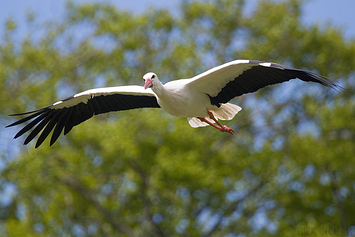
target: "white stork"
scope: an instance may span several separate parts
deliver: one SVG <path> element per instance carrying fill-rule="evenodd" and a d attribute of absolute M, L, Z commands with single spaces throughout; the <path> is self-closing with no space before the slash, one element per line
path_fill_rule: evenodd
<path fill-rule="evenodd" d="M 298 78 L 304 81 L 312 81 L 336 89 L 342 89 L 341 87 L 330 82 L 321 76 L 309 71 L 297 69 L 273 63 L 253 60 L 236 60 L 211 69 L 190 79 L 174 80 L 163 85 L 159 80 L 156 74 L 151 72 L 143 76 L 145 83 L 144 87 L 134 85 L 102 88 L 87 90 L 38 110 L 11 115 L 11 116 L 28 115 L 24 118 L 7 126 L 8 128 L 34 119 L 18 132 L 13 138 L 17 138 L 33 128 L 23 143 L 27 144 L 43 129 L 34 147 L 40 146 L 50 132 L 54 129 L 50 142 L 51 146 L 57 139 L 64 128 L 64 136 L 74 127 L 95 115 L 109 112 L 149 107 L 154 108 L 161 108 L 173 116 L 182 117 L 187 117 L 189 124 L 193 127 L 200 127 L 210 125 L 218 129 L 222 132 L 233 134 L 234 130 L 220 123 L 217 119 L 226 120 L 231 120 L 242 108 L 227 102 L 236 97 L 248 93 L 254 92 L 266 86 L 287 81 L 291 79 Z"/>

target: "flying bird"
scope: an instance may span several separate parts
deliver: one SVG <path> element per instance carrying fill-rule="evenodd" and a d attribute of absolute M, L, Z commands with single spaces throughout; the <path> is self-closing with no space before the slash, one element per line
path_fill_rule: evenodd
<path fill-rule="evenodd" d="M 65 135 L 75 126 L 85 121 L 95 115 L 109 112 L 141 108 L 161 108 L 173 116 L 186 117 L 191 127 L 201 127 L 210 125 L 222 132 L 233 134 L 234 130 L 220 123 L 217 119 L 226 120 L 231 120 L 242 108 L 227 102 L 236 97 L 248 93 L 254 92 L 263 87 L 297 78 L 302 80 L 315 82 L 336 89 L 342 89 L 341 87 L 312 72 L 293 68 L 274 63 L 252 60 L 237 60 L 218 66 L 189 79 L 174 80 L 162 85 L 155 73 L 149 72 L 142 77 L 145 81 L 144 87 L 136 85 L 100 88 L 88 90 L 74 95 L 38 110 L 10 115 L 15 116 L 26 115 L 22 119 L 7 126 L 11 127 L 32 120 L 17 133 L 14 138 L 17 138 L 32 129 L 24 142 L 25 146 L 42 131 L 34 147 L 39 147 L 53 129 L 50 146 L 56 141 L 63 130 Z"/>

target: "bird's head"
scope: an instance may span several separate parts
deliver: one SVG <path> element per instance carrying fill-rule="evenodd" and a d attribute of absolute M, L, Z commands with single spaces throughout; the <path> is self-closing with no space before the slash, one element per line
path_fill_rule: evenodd
<path fill-rule="evenodd" d="M 145 81 L 144 89 L 150 88 L 154 86 L 156 82 L 157 80 L 158 82 L 158 78 L 156 74 L 152 72 L 148 72 L 150 73 L 146 73 L 143 77 L 143 78 Z"/>

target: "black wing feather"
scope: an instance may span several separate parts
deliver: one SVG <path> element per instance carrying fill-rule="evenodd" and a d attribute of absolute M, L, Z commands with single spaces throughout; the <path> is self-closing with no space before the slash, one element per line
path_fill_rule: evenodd
<path fill-rule="evenodd" d="M 14 138 L 16 139 L 17 138 L 22 135 L 28 131 L 32 128 L 44 118 L 50 114 L 50 111 L 46 111 L 43 113 L 30 123 L 28 124 L 17 133 Z M 14 123 L 8 126 L 8 127 L 12 126 L 16 123 Z M 24 118 L 23 121 L 24 123 Z"/>
<path fill-rule="evenodd" d="M 65 125 L 64 130 L 64 135 L 65 135 L 71 130 L 74 125 L 74 124 L 76 121 L 76 115 L 78 115 L 78 110 L 81 103 L 73 107 L 71 115 L 68 117 L 67 122 Z"/>
<path fill-rule="evenodd" d="M 219 107 L 221 103 L 226 103 L 235 97 L 240 96 L 247 93 L 251 93 L 257 91 L 257 90 L 266 86 L 284 82 L 293 79 L 298 78 L 304 81 L 310 81 L 318 83 L 336 89 L 343 90 L 343 88 L 327 80 L 321 76 L 309 71 L 304 70 L 296 69 L 273 63 L 271 63 L 270 66 L 261 65 L 257 65 L 250 68 L 246 70 L 241 74 L 228 83 L 215 97 L 210 96 L 211 104 L 215 105 Z M 265 62 L 253 60 L 250 60 L 250 63 L 256 64 L 265 63 Z"/>
<path fill-rule="evenodd" d="M 35 147 L 40 146 L 54 128 L 50 142 L 50 146 L 57 140 L 63 130 L 65 135 L 75 126 L 81 123 L 95 115 L 115 111 L 127 110 L 131 109 L 148 107 L 153 108 L 160 108 L 159 104 L 154 96 L 141 95 L 114 94 L 106 95 L 94 96 L 85 103 L 81 102 L 73 106 L 66 108 L 56 109 L 54 105 L 45 107 L 45 108 L 34 111 L 13 115 L 29 115 L 7 126 L 9 127 L 21 124 L 33 119 L 30 123 L 29 123 L 16 134 L 14 138 L 17 138 L 32 129 L 33 129 L 24 141 L 25 146 L 27 144 L 42 131 L 36 143 Z M 75 97 L 70 97 L 62 101 L 67 101 Z"/>
<path fill-rule="evenodd" d="M 9 127 L 17 125 L 25 122 L 35 117 L 36 117 L 44 112 L 44 110 L 42 110 L 29 116 L 19 120 L 11 124 L 6 126 L 7 127 Z M 11 116 L 15 116 L 28 114 L 30 113 L 25 113 L 23 114 L 19 114 L 9 115 Z M 35 112 L 37 111 L 32 111 Z"/>
<path fill-rule="evenodd" d="M 58 117 L 58 113 L 59 115 L 61 111 L 58 110 L 54 112 L 49 121 L 42 132 L 37 141 L 35 146 L 36 148 L 42 144 L 45 139 L 49 134 L 57 123 L 59 118 Z"/>
<path fill-rule="evenodd" d="M 73 110 L 66 108 L 58 115 L 58 123 L 57 123 L 52 135 L 50 142 L 50 146 L 51 145 L 57 140 L 63 129 L 65 124 L 65 117 L 68 113 L 68 112 Z"/>
<path fill-rule="evenodd" d="M 27 145 L 48 123 L 53 116 L 54 111 L 48 111 L 50 112 L 48 116 L 44 117 L 44 119 L 37 125 L 36 126 L 31 132 L 25 140 L 24 145 Z"/>

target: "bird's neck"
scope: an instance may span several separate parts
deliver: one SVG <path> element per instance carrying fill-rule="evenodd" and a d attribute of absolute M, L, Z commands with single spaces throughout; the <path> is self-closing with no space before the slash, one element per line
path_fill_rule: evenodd
<path fill-rule="evenodd" d="M 159 97 L 164 97 L 164 94 L 166 94 L 166 89 L 162 83 L 161 83 L 158 79 L 152 88 L 152 91 Z"/>

